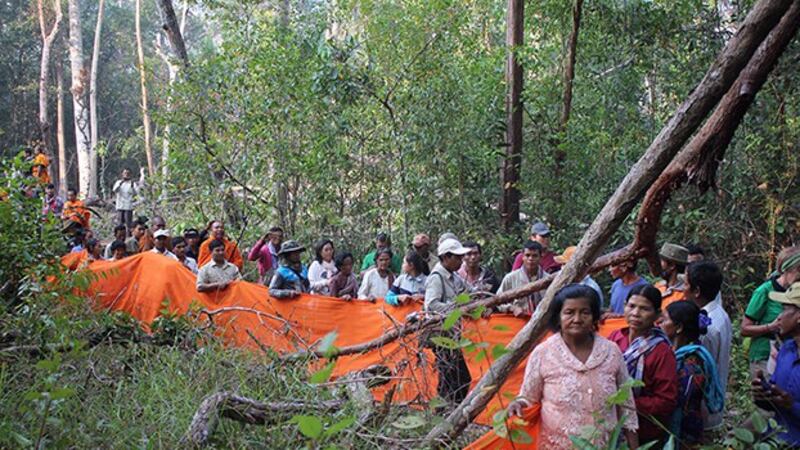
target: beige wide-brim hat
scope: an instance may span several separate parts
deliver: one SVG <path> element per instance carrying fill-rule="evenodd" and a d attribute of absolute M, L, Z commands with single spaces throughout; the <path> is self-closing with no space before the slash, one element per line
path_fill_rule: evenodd
<path fill-rule="evenodd" d="M 784 292 L 769 292 L 769 298 L 779 303 L 792 305 L 800 307 L 800 282 L 795 282 Z"/>

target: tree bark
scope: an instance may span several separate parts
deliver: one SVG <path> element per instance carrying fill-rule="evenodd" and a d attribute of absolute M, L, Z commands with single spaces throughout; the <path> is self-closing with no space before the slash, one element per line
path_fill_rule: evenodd
<path fill-rule="evenodd" d="M 45 153 L 52 159 L 52 149 L 50 135 L 50 122 L 48 112 L 48 86 L 51 48 L 60 30 L 60 26 L 63 16 L 60 1 L 54 0 L 53 5 L 55 16 L 53 24 L 48 34 L 45 21 L 43 0 L 37 0 L 37 8 L 42 44 L 39 84 L 39 124 L 41 135 L 42 143 L 45 149 Z M 52 164 L 48 168 L 52 179 L 54 180 Z"/>
<path fill-rule="evenodd" d="M 78 158 L 79 188 L 80 194 L 85 198 L 95 197 L 96 193 L 96 174 L 91 171 L 89 116 L 86 101 L 86 72 L 84 64 L 79 0 L 68 0 L 69 16 L 69 45 L 71 68 L 71 90 L 73 101 L 73 111 L 76 145 L 76 150 Z"/>
<path fill-rule="evenodd" d="M 207 397 L 202 401 L 195 414 L 183 440 L 194 447 L 201 447 L 207 444 L 216 427 L 219 417 L 223 417 L 247 424 L 261 425 L 285 421 L 294 415 L 306 411 L 324 412 L 339 410 L 345 405 L 345 399 L 339 399 L 309 402 L 303 401 L 295 401 L 261 402 L 253 399 L 240 396 L 228 391 L 221 391 Z M 368 389 L 389 383 L 391 376 L 391 371 L 387 366 L 373 365 L 362 370 L 348 373 L 336 381 L 345 386 L 344 395 L 358 405 L 360 409 L 370 413 L 374 402 Z"/>
<path fill-rule="evenodd" d="M 800 25 L 800 1 L 796 0 L 778 24 L 762 43 L 750 61 L 720 102 L 716 109 L 700 130 L 668 166 L 647 192 L 636 221 L 636 236 L 634 247 L 655 248 L 658 228 L 664 208 L 674 191 L 680 188 L 686 182 L 697 185 L 702 193 L 715 185 L 717 168 L 738 126 L 781 55 L 795 36 Z M 656 253 L 652 252 L 646 257 L 651 273 L 656 274 L 660 269 L 659 261 Z"/>
<path fill-rule="evenodd" d="M 507 346 L 509 352 L 496 360 L 463 402 L 441 423 L 426 436 L 426 444 L 431 446 L 450 442 L 482 411 L 512 371 L 531 350 L 546 330 L 546 319 L 550 313 L 550 306 L 555 293 L 569 283 L 581 278 L 604 245 L 678 151 L 733 83 L 766 36 L 774 27 L 790 6 L 792 0 L 760 0 L 752 9 L 738 31 L 728 42 L 702 80 L 678 109 L 637 163 L 633 166 L 582 238 L 572 259 L 557 275 L 531 319 Z"/>
<path fill-rule="evenodd" d="M 184 38 L 186 19 L 189 7 L 188 2 L 184 1 L 180 25 L 178 23 L 170 0 L 159 0 L 159 5 L 162 10 L 162 16 L 165 23 L 163 27 L 171 46 L 172 52 L 181 62 L 184 67 L 188 67 L 189 63 Z M 162 191 L 166 193 L 169 177 L 169 163 L 171 127 L 168 122 L 164 128 L 162 143 L 161 165 L 163 186 Z M 160 34 L 156 39 L 156 50 L 168 68 L 169 85 L 171 89 L 177 79 L 180 67 L 169 53 L 163 49 L 161 42 Z M 166 100 L 166 110 L 170 111 L 172 107 L 172 96 L 170 92 Z M 182 56 L 178 54 L 182 51 Z"/>
<path fill-rule="evenodd" d="M 68 172 L 65 137 L 64 120 L 64 108 L 63 99 L 64 95 L 63 78 L 63 60 L 60 55 L 56 59 L 55 67 L 56 73 L 57 118 L 56 119 L 56 133 L 58 153 L 58 185 L 59 193 L 63 199 L 66 195 L 66 191 L 68 186 Z"/>
<path fill-rule="evenodd" d="M 135 0 L 135 36 L 137 48 L 137 65 L 140 76 L 141 102 L 141 106 L 144 136 L 144 141 L 145 151 L 148 168 L 148 174 L 152 177 L 155 172 L 154 162 L 151 144 L 151 130 L 146 82 L 146 77 L 144 61 L 144 52 L 142 40 L 141 25 L 141 0 Z"/>
<path fill-rule="evenodd" d="M 158 4 L 161 10 L 164 21 L 162 27 L 171 45 L 172 51 L 185 67 L 189 67 L 189 61 L 185 43 L 182 33 L 182 28 L 177 19 L 171 0 L 158 0 Z"/>
<path fill-rule="evenodd" d="M 161 161 L 162 185 L 162 191 L 165 192 L 168 185 L 169 171 L 168 163 L 169 157 L 171 129 L 169 122 L 167 122 L 164 127 L 161 142 L 162 146 Z M 161 40 L 161 35 L 157 35 L 155 42 L 155 46 L 156 52 L 161 58 L 167 67 L 168 73 L 168 84 L 171 89 L 178 77 L 179 66 L 175 64 L 171 55 L 164 51 Z M 172 97 L 169 93 L 166 100 L 165 109 L 169 112 L 172 108 Z"/>
<path fill-rule="evenodd" d="M 97 77 L 101 38 L 104 6 L 104 0 L 99 0 L 97 17 L 93 47 L 90 74 L 90 89 L 89 93 L 91 138 L 90 153 L 91 169 L 93 173 L 97 174 L 98 144 L 99 144 L 98 137 L 99 132 L 98 128 L 97 105 Z"/>
<path fill-rule="evenodd" d="M 564 86 L 562 110 L 559 125 L 559 131 L 565 134 L 571 113 L 573 93 L 573 86 L 577 53 L 577 46 L 582 15 L 583 0 L 574 0 L 572 19 L 573 17 L 572 27 L 568 42 L 566 63 L 564 69 Z M 555 161 L 555 176 L 558 177 L 562 171 L 566 158 L 566 153 L 556 145 L 554 157 Z"/>
<path fill-rule="evenodd" d="M 523 79 L 522 68 L 516 55 L 517 49 L 523 45 L 524 33 L 524 0 L 508 0 L 507 23 L 507 36 L 506 41 L 508 49 L 506 65 L 506 78 L 507 88 L 506 107 L 507 119 L 506 142 L 506 154 L 503 165 L 502 174 L 502 185 L 503 195 L 501 205 L 501 220 L 505 229 L 509 230 L 520 221 L 520 198 L 519 183 L 523 141 L 522 137 L 523 113 L 521 101 L 521 95 L 523 87 Z"/>

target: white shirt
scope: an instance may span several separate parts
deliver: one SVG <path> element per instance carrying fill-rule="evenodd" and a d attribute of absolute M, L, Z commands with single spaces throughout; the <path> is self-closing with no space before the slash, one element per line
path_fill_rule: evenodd
<path fill-rule="evenodd" d="M 196 275 L 198 272 L 198 268 L 197 263 L 195 259 L 187 256 L 182 262 L 182 264 L 194 274 Z"/>
<path fill-rule="evenodd" d="M 722 391 L 726 392 L 730 367 L 730 362 L 732 335 L 732 327 L 730 319 L 723 307 L 719 296 L 714 300 L 701 309 L 706 311 L 712 322 L 708 329 L 707 334 L 700 337 L 700 342 L 711 354 L 714 358 L 717 365 Z M 722 424 L 723 411 L 715 414 L 709 414 L 705 426 L 706 429 L 715 428 Z"/>
<path fill-rule="evenodd" d="M 136 194 L 138 194 L 144 181 L 142 176 L 138 182 L 131 180 L 117 180 L 114 184 L 112 190 L 116 195 L 115 208 L 118 210 L 134 210 L 134 198 Z"/>
<path fill-rule="evenodd" d="M 177 256 L 173 254 L 173 253 L 166 249 L 165 249 L 163 253 L 158 250 L 158 249 L 154 248 L 150 250 L 150 252 L 162 255 L 172 259 L 176 261 L 178 261 L 178 260 Z"/>
<path fill-rule="evenodd" d="M 330 278 L 332 278 L 338 271 L 333 261 L 328 262 L 322 261 L 321 263 L 315 260 L 311 264 L 308 270 L 308 275 L 310 283 L 310 290 L 312 294 L 328 295 L 330 291 L 328 283 Z"/>
<path fill-rule="evenodd" d="M 365 299 L 372 297 L 377 298 L 383 298 L 388 293 L 390 286 L 388 274 L 385 278 L 381 277 L 376 267 L 373 267 L 364 273 L 362 281 L 358 293 L 358 298 Z"/>

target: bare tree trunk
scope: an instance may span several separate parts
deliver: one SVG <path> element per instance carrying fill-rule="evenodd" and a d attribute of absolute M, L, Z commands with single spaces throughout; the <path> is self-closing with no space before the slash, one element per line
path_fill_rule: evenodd
<path fill-rule="evenodd" d="M 37 0 L 37 8 L 42 44 L 39 84 L 39 124 L 42 142 L 44 146 L 46 155 L 52 159 L 52 149 L 50 135 L 50 122 L 48 112 L 48 89 L 50 56 L 52 45 L 58 34 L 63 16 L 59 0 L 54 0 L 53 5 L 55 15 L 55 19 L 52 28 L 48 34 L 45 22 L 43 0 Z M 47 168 L 50 171 L 51 179 L 56 178 L 52 176 L 53 169 L 52 165 Z"/>
<path fill-rule="evenodd" d="M 531 319 L 507 346 L 509 352 L 496 360 L 463 402 L 441 423 L 426 436 L 426 444 L 430 446 L 451 442 L 485 407 L 505 381 L 510 373 L 532 349 L 546 330 L 546 318 L 550 313 L 550 306 L 555 293 L 569 283 L 583 276 L 601 249 L 682 146 L 735 81 L 739 73 L 747 64 L 761 43 L 790 6 L 792 0 L 761 0 L 753 8 L 736 34 L 731 38 L 701 81 L 667 123 L 641 158 L 631 169 L 582 238 L 572 259 L 557 275 Z"/>
<path fill-rule="evenodd" d="M 180 61 L 187 67 L 189 66 L 188 54 L 186 48 L 184 39 L 182 35 L 183 33 L 182 25 L 179 25 L 171 0 L 158 0 L 158 4 L 162 12 L 165 22 L 162 26 L 170 42 L 173 52 Z M 184 8 L 188 7 L 187 3 Z"/>
<path fill-rule="evenodd" d="M 576 0 L 573 9 L 573 24 L 568 43 L 567 56 L 564 72 L 564 87 L 562 113 L 560 120 L 560 126 L 563 131 L 566 128 L 571 112 L 573 92 L 573 81 L 574 81 L 578 39 L 582 14 L 583 0 Z"/>
<path fill-rule="evenodd" d="M 146 83 L 146 76 L 144 62 L 144 54 L 141 29 L 141 0 L 135 0 L 135 34 L 137 49 L 138 64 L 137 64 L 140 76 L 141 98 L 141 105 L 144 134 L 144 143 L 149 175 L 153 176 L 155 172 L 154 162 L 151 145 L 151 130 Z"/>
<path fill-rule="evenodd" d="M 60 54 L 56 59 L 55 67 L 57 88 L 56 87 L 57 103 L 56 133 L 58 152 L 58 184 L 59 194 L 64 198 L 68 187 L 68 174 L 64 125 L 64 108 L 63 99 L 64 95 L 63 78 L 63 60 Z M 59 49 L 63 49 L 60 45 Z"/>
<path fill-rule="evenodd" d="M 571 31 L 568 42 L 566 63 L 564 69 L 564 87 L 562 111 L 559 124 L 559 131 L 565 134 L 571 113 L 573 93 L 573 85 L 575 73 L 575 68 L 577 52 L 577 46 L 580 28 L 582 13 L 583 0 L 575 0 L 573 7 L 573 22 Z M 566 159 L 566 153 L 556 145 L 555 150 L 555 176 L 559 177 L 563 169 L 564 163 Z"/>
<path fill-rule="evenodd" d="M 162 146 L 161 161 L 162 183 L 162 191 L 165 191 L 168 184 L 169 170 L 168 166 L 171 128 L 168 121 L 164 127 L 163 135 L 161 140 Z M 155 42 L 156 52 L 161 58 L 167 67 L 168 73 L 168 84 L 171 89 L 177 78 L 179 67 L 173 62 L 173 58 L 163 48 L 161 40 L 161 35 L 157 35 Z M 172 97 L 170 93 L 167 97 L 165 107 L 168 112 L 172 107 Z"/>
<path fill-rule="evenodd" d="M 162 27 L 170 43 L 172 54 L 180 60 L 184 67 L 189 67 L 189 62 L 184 37 L 186 20 L 189 6 L 187 1 L 183 1 L 183 9 L 180 24 L 178 22 L 171 0 L 158 0 L 164 22 Z M 170 150 L 170 142 L 171 128 L 168 122 L 163 131 L 161 163 L 163 184 L 162 192 L 165 192 L 168 185 L 169 171 L 168 163 Z M 180 68 L 174 61 L 169 52 L 163 50 L 160 34 L 156 39 L 156 51 L 168 67 L 169 86 L 171 89 L 177 79 Z M 170 93 L 166 101 L 166 108 L 169 112 L 172 107 L 172 98 Z"/>
<path fill-rule="evenodd" d="M 655 248 L 657 231 L 663 209 L 674 191 L 687 182 L 697 185 L 702 192 L 714 186 L 717 168 L 738 126 L 781 55 L 796 34 L 800 23 L 800 1 L 795 0 L 780 22 L 772 31 L 758 49 L 751 60 L 725 95 L 714 112 L 699 131 L 669 165 L 648 190 L 636 221 L 637 232 L 634 247 Z M 656 253 L 651 251 L 647 259 L 651 272 L 655 274 L 661 268 Z"/>
<path fill-rule="evenodd" d="M 502 184 L 503 194 L 501 206 L 501 220 L 505 229 L 509 230 L 520 221 L 520 192 L 518 187 L 522 157 L 522 137 L 523 113 L 521 101 L 521 95 L 523 87 L 523 79 L 522 68 L 516 55 L 516 51 L 523 45 L 524 33 L 524 0 L 508 0 L 507 23 L 507 42 L 508 52 L 506 66 L 507 97 L 506 102 L 507 123 L 506 140 L 506 156 L 503 164 L 502 177 Z"/>
<path fill-rule="evenodd" d="M 92 166 L 90 155 L 90 136 L 88 110 L 86 103 L 86 72 L 84 64 L 79 0 L 68 0 L 69 14 L 69 28 L 70 32 L 69 43 L 72 82 L 71 89 L 73 101 L 73 110 L 76 144 L 76 150 L 78 158 L 79 186 L 80 194 L 86 198 L 94 197 L 96 193 L 96 174 L 91 171 Z"/>
<path fill-rule="evenodd" d="M 97 167 L 99 139 L 98 138 L 99 132 L 98 128 L 97 105 L 97 77 L 101 38 L 104 6 L 104 0 L 99 0 L 97 17 L 93 47 L 90 74 L 90 89 L 89 93 L 90 115 L 91 140 L 90 153 L 90 159 L 93 173 L 98 173 Z"/>

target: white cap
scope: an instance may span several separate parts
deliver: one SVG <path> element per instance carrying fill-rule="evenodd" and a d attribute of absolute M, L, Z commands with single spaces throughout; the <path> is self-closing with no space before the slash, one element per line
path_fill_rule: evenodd
<path fill-rule="evenodd" d="M 153 238 L 165 237 L 169 237 L 170 235 L 169 231 L 165 229 L 160 229 L 155 232 L 153 236 L 155 237 Z"/>
<path fill-rule="evenodd" d="M 456 255 L 464 255 L 468 253 L 470 249 L 463 247 L 459 241 L 455 239 L 450 238 L 444 240 L 438 245 L 437 254 L 438 256 L 442 256 L 448 253 Z"/>

